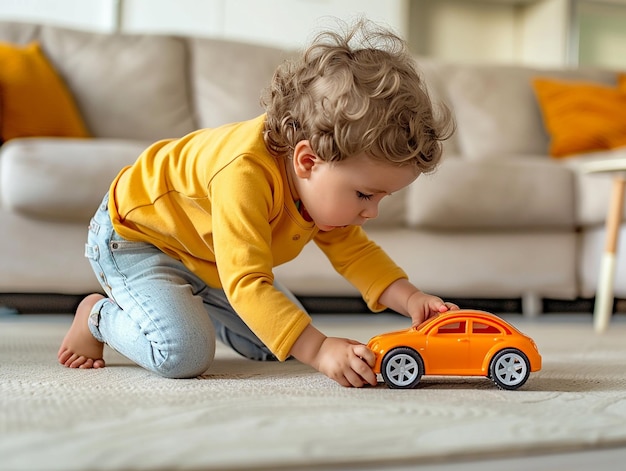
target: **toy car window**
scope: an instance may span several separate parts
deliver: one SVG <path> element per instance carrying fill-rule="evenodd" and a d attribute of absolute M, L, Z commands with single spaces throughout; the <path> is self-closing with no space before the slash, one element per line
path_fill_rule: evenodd
<path fill-rule="evenodd" d="M 472 332 L 475 334 L 497 334 L 501 333 L 499 329 L 498 329 L 494 326 L 478 322 L 474 321 L 476 322 L 473 322 Z"/>
<path fill-rule="evenodd" d="M 465 333 L 466 329 L 466 321 L 459 321 L 455 322 L 448 323 L 443 325 L 438 328 L 438 334 L 461 334 Z"/>

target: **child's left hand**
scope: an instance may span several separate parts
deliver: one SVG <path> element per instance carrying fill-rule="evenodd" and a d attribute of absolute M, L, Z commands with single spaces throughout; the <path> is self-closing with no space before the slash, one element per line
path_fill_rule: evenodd
<path fill-rule="evenodd" d="M 399 279 L 392 283 L 381 295 L 379 302 L 384 305 L 412 319 L 412 325 L 416 326 L 420 324 L 425 320 L 440 313 L 450 310 L 458 310 L 459 308 L 456 304 L 444 301 L 439 297 L 427 294 L 421 291 L 406 279 Z"/>
<path fill-rule="evenodd" d="M 417 326 L 427 319 L 440 313 L 446 312 L 450 310 L 458 310 L 459 308 L 456 304 L 449 302 L 444 302 L 441 298 L 418 291 L 409 296 L 407 304 L 408 313 L 412 320 L 412 325 Z"/>

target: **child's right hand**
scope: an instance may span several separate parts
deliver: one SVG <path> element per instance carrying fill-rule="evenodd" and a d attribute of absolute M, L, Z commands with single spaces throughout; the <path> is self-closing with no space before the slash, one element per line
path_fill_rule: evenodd
<path fill-rule="evenodd" d="M 310 324 L 300 336 L 290 351 L 291 355 L 304 363 L 308 364 L 345 387 L 362 387 L 368 384 L 373 386 L 377 384 L 376 374 L 372 371 L 375 361 L 375 354 L 366 346 L 356 341 L 343 338 L 327 337 Z"/>
<path fill-rule="evenodd" d="M 378 383 L 376 376 L 372 370 L 375 360 L 375 354 L 366 346 L 357 341 L 341 338 L 327 337 L 321 346 L 316 357 L 313 365 L 316 369 L 345 387 L 362 387 L 368 384 L 374 386 Z"/>

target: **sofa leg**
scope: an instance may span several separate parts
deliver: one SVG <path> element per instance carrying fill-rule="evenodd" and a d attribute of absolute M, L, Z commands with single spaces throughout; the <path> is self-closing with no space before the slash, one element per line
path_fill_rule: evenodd
<path fill-rule="evenodd" d="M 529 292 L 523 295 L 521 299 L 521 303 L 522 311 L 523 316 L 529 318 L 536 317 L 542 313 L 542 298 L 535 293 Z"/>

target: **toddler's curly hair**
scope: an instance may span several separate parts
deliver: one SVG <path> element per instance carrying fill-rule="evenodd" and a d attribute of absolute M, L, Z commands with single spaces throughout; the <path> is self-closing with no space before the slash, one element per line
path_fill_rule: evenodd
<path fill-rule="evenodd" d="M 295 145 L 302 140 L 308 140 L 316 154 L 325 161 L 339 161 L 364 153 L 373 159 L 397 165 L 414 164 L 422 174 L 434 170 L 442 155 L 442 141 L 450 137 L 454 129 L 451 113 L 445 105 L 441 105 L 440 112 L 436 117 L 430 98 L 405 42 L 395 34 L 364 20 L 360 20 L 342 34 L 330 31 L 319 34 L 299 60 L 285 62 L 277 68 L 270 86 L 265 91 L 261 101 L 265 107 L 267 116 L 264 135 L 266 145 L 274 155 L 292 157 Z"/>

